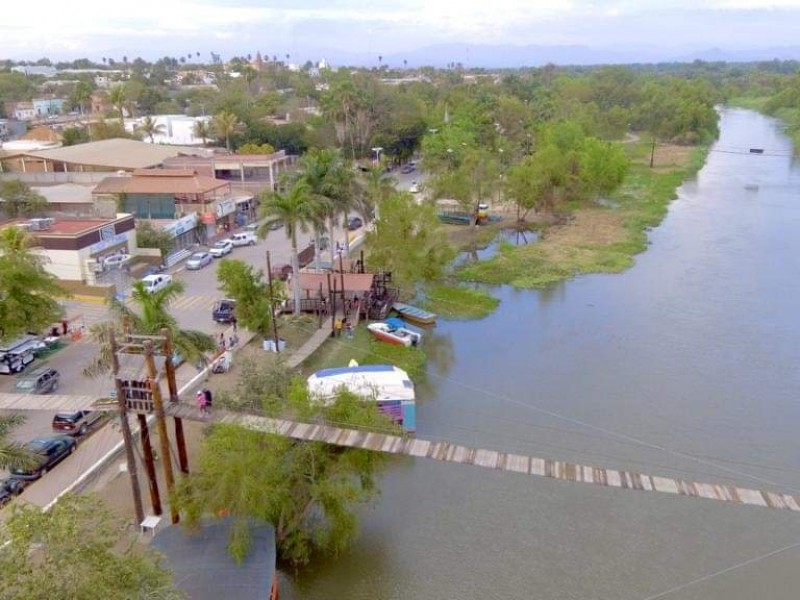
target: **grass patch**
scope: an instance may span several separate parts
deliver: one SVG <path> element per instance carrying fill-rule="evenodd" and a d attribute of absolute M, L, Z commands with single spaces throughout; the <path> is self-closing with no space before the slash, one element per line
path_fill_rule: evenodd
<path fill-rule="evenodd" d="M 770 98 L 769 96 L 763 96 L 751 97 L 741 96 L 739 97 L 730 98 L 726 103 L 727 106 L 749 109 L 759 111 L 763 111 Z"/>
<path fill-rule="evenodd" d="M 320 369 L 347 366 L 350 360 L 355 360 L 360 364 L 392 364 L 408 372 L 412 379 L 417 383 L 424 380 L 427 364 L 427 356 L 422 348 L 408 348 L 400 346 L 396 346 L 377 340 L 367 331 L 366 327 L 362 322 L 354 331 L 354 337 L 350 339 L 343 336 L 336 338 L 330 338 L 301 365 L 302 373 L 307 376 Z"/>
<path fill-rule="evenodd" d="M 649 167 L 651 140 L 642 140 L 627 146 L 632 162 L 631 170 L 620 188 L 610 199 L 610 206 L 604 207 L 588 202 L 574 209 L 573 219 L 564 225 L 553 226 L 541 233 L 538 243 L 523 246 L 501 243 L 498 252 L 492 259 L 467 265 L 458 270 L 457 275 L 460 280 L 494 285 L 509 284 L 517 288 L 542 288 L 581 274 L 621 272 L 634 264 L 634 256 L 647 248 L 647 229 L 658 225 L 666 214 L 668 205 L 676 196 L 676 188 L 703 166 L 707 152 L 707 147 L 689 148 L 662 144 L 656 148 L 654 168 Z"/>
<path fill-rule="evenodd" d="M 425 299 L 420 302 L 421 307 L 447 319 L 459 319 L 463 320 L 484 318 L 493 312 L 499 304 L 499 300 L 483 289 L 476 289 L 461 285 L 452 285 L 438 284 L 428 287 Z"/>

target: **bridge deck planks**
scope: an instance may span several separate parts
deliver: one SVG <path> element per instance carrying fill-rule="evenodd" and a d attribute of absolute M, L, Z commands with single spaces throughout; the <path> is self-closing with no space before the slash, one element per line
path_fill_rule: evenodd
<path fill-rule="evenodd" d="M 302 440 L 317 441 L 348 447 L 475 466 L 485 468 L 629 490 L 664 493 L 737 504 L 800 512 L 800 495 L 758 490 L 726 485 L 689 481 L 547 459 L 469 447 L 441 441 L 437 442 L 422 439 L 340 428 L 321 424 L 308 424 L 251 415 L 237 415 L 216 411 L 211 418 Z M 192 420 L 206 420 L 195 407 L 186 404 L 168 406 L 167 413 Z"/>

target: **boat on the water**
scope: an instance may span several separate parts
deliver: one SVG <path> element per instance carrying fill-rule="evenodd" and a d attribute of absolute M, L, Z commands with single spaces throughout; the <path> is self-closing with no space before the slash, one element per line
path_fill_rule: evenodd
<path fill-rule="evenodd" d="M 393 365 L 356 365 L 347 367 L 323 369 L 310 376 L 307 381 L 310 393 L 325 402 L 331 402 L 338 388 L 342 387 L 368 400 L 376 401 L 380 411 L 388 415 L 405 430 L 411 432 L 415 431 L 415 394 L 414 385 L 405 371 Z"/>
<path fill-rule="evenodd" d="M 367 325 L 368 331 L 375 337 L 380 340 L 391 344 L 408 347 L 415 347 L 419 345 L 422 338 L 422 334 L 405 327 L 403 321 L 399 319 L 387 319 L 383 322 L 375 322 Z"/>
<path fill-rule="evenodd" d="M 393 310 L 399 314 L 404 318 L 410 321 L 425 325 L 435 324 L 437 318 L 436 314 L 424 310 L 404 303 L 394 303 L 392 306 Z"/>

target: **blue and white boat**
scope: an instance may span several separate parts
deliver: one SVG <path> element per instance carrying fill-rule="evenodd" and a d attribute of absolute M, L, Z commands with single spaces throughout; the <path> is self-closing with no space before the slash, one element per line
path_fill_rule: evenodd
<path fill-rule="evenodd" d="M 390 416 L 407 431 L 414 432 L 416 428 L 415 419 L 415 392 L 414 385 L 406 372 L 393 365 L 355 365 L 346 367 L 323 369 L 310 376 L 307 381 L 311 393 L 324 401 L 332 399 L 338 388 L 343 387 L 355 394 L 376 402 L 380 411 Z"/>

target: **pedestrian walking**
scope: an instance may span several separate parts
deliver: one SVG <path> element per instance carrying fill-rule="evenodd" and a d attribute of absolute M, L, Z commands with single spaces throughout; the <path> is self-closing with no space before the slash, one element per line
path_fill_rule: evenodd
<path fill-rule="evenodd" d="M 345 330 L 345 334 L 347 338 L 351 339 L 354 337 L 353 332 L 353 326 L 352 321 L 348 318 L 346 318 L 344 324 Z"/>
<path fill-rule="evenodd" d="M 235 332 L 237 331 L 237 327 L 238 321 L 236 317 L 234 315 L 231 319 L 231 323 L 233 328 L 233 331 Z"/>
<path fill-rule="evenodd" d="M 337 318 L 334 323 L 335 337 L 340 337 L 342 332 L 343 327 L 343 323 L 341 319 Z"/>
<path fill-rule="evenodd" d="M 196 398 L 201 415 L 205 416 L 209 414 L 208 411 L 208 407 L 206 395 L 202 390 L 197 392 Z"/>
<path fill-rule="evenodd" d="M 202 390 L 205 398 L 206 412 L 210 414 L 212 407 L 213 395 L 210 389 L 206 388 Z"/>

